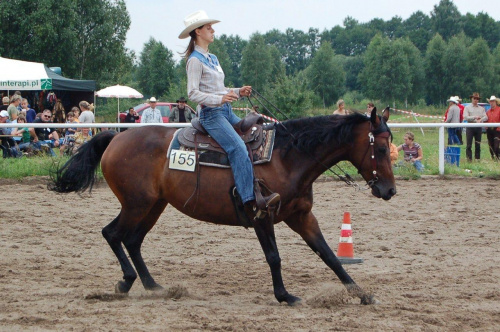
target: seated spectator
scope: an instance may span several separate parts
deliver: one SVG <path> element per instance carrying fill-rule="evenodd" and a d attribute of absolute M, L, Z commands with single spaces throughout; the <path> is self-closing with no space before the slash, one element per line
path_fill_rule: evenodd
<path fill-rule="evenodd" d="M 74 141 L 74 136 L 77 132 L 77 128 L 66 128 L 66 130 L 63 142 L 60 148 L 60 156 L 63 156 L 64 152 L 67 148 L 71 141 Z M 67 115 L 67 119 L 66 123 L 76 123 L 74 115 L 74 113 L 70 111 Z"/>
<path fill-rule="evenodd" d="M 22 109 L 25 114 L 27 123 L 31 123 L 34 122 L 36 115 L 36 111 L 33 109 L 29 107 L 28 99 L 24 98 L 21 101 L 21 105 Z"/>
<path fill-rule="evenodd" d="M 187 105 L 186 102 L 186 98 L 182 97 L 177 100 L 177 106 L 172 109 L 172 111 L 169 116 L 169 122 L 174 123 L 190 123 L 193 117 L 193 114 L 190 109 Z"/>
<path fill-rule="evenodd" d="M 18 146 L 19 150 L 23 152 L 32 153 L 34 149 L 35 150 L 39 150 L 36 147 L 32 146 L 31 141 L 31 135 L 28 127 L 18 127 L 17 129 L 13 130 L 12 134 L 15 135 L 21 136 L 21 140 Z M 25 123 L 26 123 L 26 118 L 24 114 L 20 114 L 17 120 L 17 122 L 21 125 Z"/>
<path fill-rule="evenodd" d="M 414 134 L 411 132 L 407 132 L 404 136 L 404 143 L 396 148 L 398 152 L 402 150 L 404 151 L 404 161 L 408 163 L 412 163 L 415 168 L 420 172 L 423 171 L 424 166 L 421 161 L 423 158 L 423 152 L 421 147 L 418 143 L 414 142 Z"/>
<path fill-rule="evenodd" d="M 65 110 L 60 99 L 57 99 L 54 106 L 53 111 L 52 122 L 55 123 L 65 123 L 66 121 L 66 115 Z M 59 128 L 57 129 L 59 136 L 63 137 L 61 136 L 64 132 L 64 128 Z"/>
<path fill-rule="evenodd" d="M 82 145 L 90 140 L 92 137 L 90 134 L 90 128 L 82 128 L 82 130 L 76 133 L 74 137 L 75 141 L 75 146 L 77 149 Z"/>
<path fill-rule="evenodd" d="M 53 149 L 55 147 L 59 147 L 60 143 L 58 134 L 56 129 L 50 128 L 30 128 L 31 135 L 34 136 L 34 144 L 37 148 L 41 148 L 44 145 L 48 147 L 48 152 L 51 156 L 55 156 Z M 48 125 L 52 123 L 51 120 L 52 114 L 50 110 L 46 109 L 42 113 L 40 118 L 35 119 L 34 123 L 44 123 Z"/>
<path fill-rule="evenodd" d="M 391 165 L 394 165 L 398 158 L 399 154 L 398 155 L 398 150 L 396 145 L 392 143 L 390 143 L 390 155 Z"/>
<path fill-rule="evenodd" d="M 74 106 L 73 108 L 72 106 L 71 112 L 73 112 L 74 116 L 74 121 L 77 123 L 81 122 L 79 120 L 80 112 L 81 114 L 79 107 Z"/>
<path fill-rule="evenodd" d="M 23 156 L 18 149 L 16 144 L 12 137 L 1 137 L 1 141 L 0 148 L 2 150 L 3 158 Z M 0 123 L 10 123 L 8 112 L 3 109 L 0 113 Z M 12 135 L 12 128 L 0 128 L 0 135 Z"/>
<path fill-rule="evenodd" d="M 138 119 L 139 121 L 140 117 L 137 113 L 133 107 L 131 107 L 128 112 L 124 120 L 124 123 L 135 123 Z M 129 128 L 121 128 L 121 130 L 122 132 L 127 130 Z"/>
<path fill-rule="evenodd" d="M 2 105 L 0 105 L 0 111 L 3 110 L 7 110 L 9 105 L 9 98 L 10 97 L 6 96 L 2 98 Z"/>

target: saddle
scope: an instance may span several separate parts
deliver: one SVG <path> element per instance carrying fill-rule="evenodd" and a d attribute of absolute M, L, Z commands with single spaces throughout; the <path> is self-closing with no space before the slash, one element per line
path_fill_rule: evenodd
<path fill-rule="evenodd" d="M 180 130 L 177 136 L 180 144 L 189 149 L 198 150 L 207 150 L 225 154 L 225 152 L 221 147 L 206 131 L 202 126 L 198 118 L 195 118 L 191 121 L 192 127 L 186 127 Z M 253 151 L 258 149 L 262 146 L 264 138 L 263 131 L 263 118 L 258 114 L 253 112 L 233 126 L 244 142 Z"/>

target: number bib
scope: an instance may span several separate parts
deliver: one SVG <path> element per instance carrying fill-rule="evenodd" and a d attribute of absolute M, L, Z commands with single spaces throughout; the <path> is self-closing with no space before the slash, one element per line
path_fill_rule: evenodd
<path fill-rule="evenodd" d="M 196 160 L 196 156 L 194 151 L 185 151 L 172 149 L 170 155 L 169 164 L 169 168 L 179 170 L 191 172 L 195 171 Z"/>

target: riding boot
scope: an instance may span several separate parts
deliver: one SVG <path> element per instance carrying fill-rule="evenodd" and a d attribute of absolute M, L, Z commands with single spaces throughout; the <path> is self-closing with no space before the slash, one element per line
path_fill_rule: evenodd
<path fill-rule="evenodd" d="M 251 220 L 258 219 L 262 219 L 266 217 L 268 213 L 272 208 L 273 212 L 276 208 L 276 207 L 280 205 L 280 195 L 277 193 L 273 193 L 268 196 L 263 196 L 260 194 L 258 199 L 249 201 L 244 204 L 244 208 L 247 215 Z"/>

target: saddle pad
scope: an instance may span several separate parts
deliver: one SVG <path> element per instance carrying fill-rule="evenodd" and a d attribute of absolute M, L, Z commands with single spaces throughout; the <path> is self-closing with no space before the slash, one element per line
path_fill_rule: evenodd
<path fill-rule="evenodd" d="M 256 165 L 272 161 L 271 160 L 275 137 L 275 129 L 273 128 L 268 130 L 266 129 L 262 131 L 263 141 L 262 145 L 258 148 L 252 151 L 253 155 L 253 164 Z M 198 149 L 198 156 L 200 165 L 224 168 L 231 168 L 226 154 L 199 148 Z M 175 132 L 174 137 L 171 142 L 167 153 L 168 159 L 172 149 L 191 151 L 195 151 L 194 148 L 189 148 L 180 144 L 178 135 L 181 130 L 181 128 Z"/>

